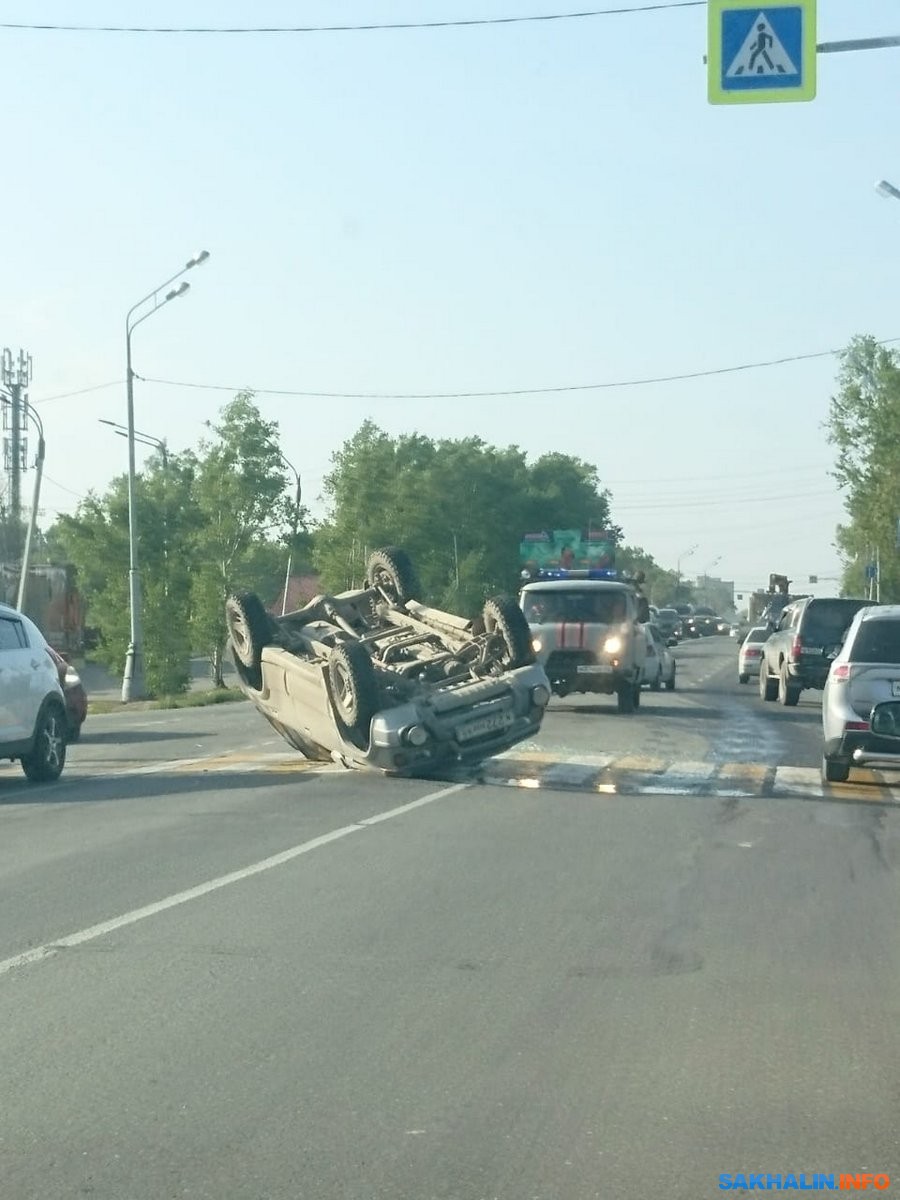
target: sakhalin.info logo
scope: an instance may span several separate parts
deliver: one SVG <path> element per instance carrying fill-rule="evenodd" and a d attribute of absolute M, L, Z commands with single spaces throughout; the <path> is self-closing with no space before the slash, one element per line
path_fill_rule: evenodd
<path fill-rule="evenodd" d="M 884 1190 L 890 1187 L 890 1177 L 884 1173 L 804 1173 L 797 1174 L 743 1173 L 730 1174 L 724 1173 L 719 1175 L 719 1189 L 744 1191 L 757 1190 L 845 1190 L 865 1191 L 871 1189 Z"/>

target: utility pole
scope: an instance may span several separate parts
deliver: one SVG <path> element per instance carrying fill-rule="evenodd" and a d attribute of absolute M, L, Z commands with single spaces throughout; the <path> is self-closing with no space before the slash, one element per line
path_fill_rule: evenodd
<path fill-rule="evenodd" d="M 20 349 L 16 361 L 7 347 L 0 358 L 0 382 L 9 395 L 3 400 L 4 465 L 9 477 L 9 517 L 14 539 L 14 555 L 17 560 L 20 552 L 22 519 L 21 495 L 22 475 L 27 465 L 26 411 L 28 406 L 27 391 L 32 376 L 32 358 Z"/>

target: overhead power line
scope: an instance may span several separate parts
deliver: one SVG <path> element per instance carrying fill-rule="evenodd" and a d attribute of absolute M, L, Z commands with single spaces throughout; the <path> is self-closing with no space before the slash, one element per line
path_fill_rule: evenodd
<path fill-rule="evenodd" d="M 464 399 L 564 393 L 637 387 L 698 379 L 831 357 L 843 353 L 843 348 L 819 352 L 800 354 L 724 367 L 660 376 L 583 384 L 517 388 L 513 389 L 445 392 L 373 392 L 359 393 L 286 389 L 271 389 L 243 386 L 212 384 L 137 376 L 143 382 L 166 386 L 236 393 L 245 390 L 262 395 L 328 399 L 399 400 Z M 900 337 L 878 341 L 878 345 L 889 345 L 900 341 Z"/>
<path fill-rule="evenodd" d="M 18 22 L 1 22 L 0 29 L 42 32 L 85 32 L 89 33 L 214 35 L 281 34 L 301 34 L 416 30 L 494 26 L 572 20 L 703 7 L 707 5 L 707 0 L 661 0 L 661 2 L 591 10 L 499 17 L 399 22 L 301 26 L 135 26 Z"/>

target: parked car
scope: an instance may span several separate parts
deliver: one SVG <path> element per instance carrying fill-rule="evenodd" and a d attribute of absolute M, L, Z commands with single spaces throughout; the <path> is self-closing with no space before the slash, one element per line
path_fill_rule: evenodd
<path fill-rule="evenodd" d="M 782 705 L 795 706 L 803 689 L 824 689 L 832 659 L 839 649 L 849 626 L 857 612 L 868 604 L 865 600 L 844 598 L 806 598 L 789 603 L 782 611 L 775 629 L 764 644 L 759 677 L 761 698 L 767 701 L 778 700 Z"/>
<path fill-rule="evenodd" d="M 316 597 L 299 610 L 277 618 L 268 614 L 255 593 L 234 594 L 226 601 L 226 621 L 241 689 L 287 742 L 311 759 L 340 761 L 349 766 L 369 766 L 391 774 L 426 775 L 455 762 L 478 762 L 536 734 L 551 696 L 547 675 L 536 662 L 529 627 L 514 597 L 499 596 L 487 601 L 477 622 L 420 604 L 418 583 L 410 560 L 402 550 L 390 546 L 369 555 L 364 589 Z"/>
<path fill-rule="evenodd" d="M 852 766 L 883 765 L 900 769 L 900 748 L 891 730 L 896 702 L 900 699 L 900 605 L 864 606 L 854 616 L 842 646 L 832 658 L 824 689 L 822 706 L 823 740 L 822 775 L 827 782 L 845 782 Z M 880 722 L 873 721 L 873 711 L 886 705 Z"/>
<path fill-rule="evenodd" d="M 739 648 L 738 657 L 738 683 L 747 684 L 751 676 L 758 675 L 763 652 L 763 646 L 769 635 L 769 631 L 766 626 L 757 626 L 750 629 Z"/>
<path fill-rule="evenodd" d="M 81 734 L 81 730 L 87 715 L 88 705 L 87 695 L 80 676 L 68 660 L 67 655 L 48 646 L 51 655 L 56 663 L 65 699 L 67 719 L 66 739 L 69 744 L 79 741 Z"/>
<path fill-rule="evenodd" d="M 659 691 L 664 686 L 669 690 L 674 690 L 676 681 L 676 660 L 668 646 L 666 640 L 655 623 L 650 623 L 644 626 L 647 637 L 647 646 L 642 678 L 642 685 L 647 686 L 654 691 Z"/>
<path fill-rule="evenodd" d="M 37 626 L 22 613 L 6 605 L 0 605 L 0 757 L 20 762 L 27 779 L 32 782 L 53 782 L 62 774 L 66 758 L 66 716 L 64 695 L 57 664 L 46 641 Z"/>

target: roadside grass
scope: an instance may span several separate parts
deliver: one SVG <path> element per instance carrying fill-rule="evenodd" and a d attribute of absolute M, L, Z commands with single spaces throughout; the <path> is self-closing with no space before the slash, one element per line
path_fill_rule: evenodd
<path fill-rule="evenodd" d="M 151 700 L 124 702 L 117 700 L 89 700 L 89 713 L 99 715 L 136 711 L 150 711 L 154 710 L 192 708 L 243 701 L 247 699 L 239 690 L 226 687 L 159 697 Z"/>

